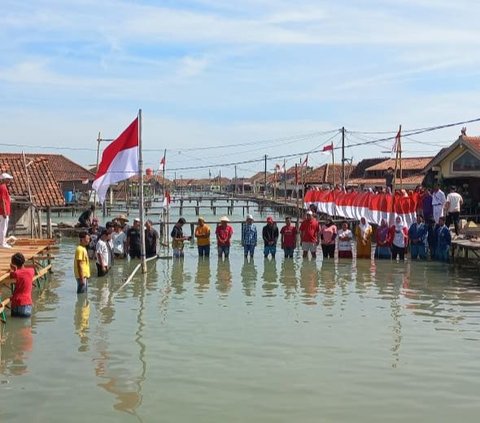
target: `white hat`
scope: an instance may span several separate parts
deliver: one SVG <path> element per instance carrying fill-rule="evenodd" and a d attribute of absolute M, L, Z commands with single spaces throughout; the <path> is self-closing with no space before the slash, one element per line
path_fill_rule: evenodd
<path fill-rule="evenodd" d="M 313 215 L 313 212 L 310 210 L 308 210 L 306 214 L 309 215 Z"/>
<path fill-rule="evenodd" d="M 134 218 L 134 220 L 132 221 L 137 222 L 141 222 L 140 218 Z"/>
<path fill-rule="evenodd" d="M 221 216 L 220 222 L 225 222 L 223 221 L 227 222 L 230 222 L 229 218 L 227 216 L 223 216 L 222 218 Z"/>
<path fill-rule="evenodd" d="M 249 219 L 254 220 L 252 215 L 250 214 L 249 213 L 246 217 L 247 221 Z"/>
<path fill-rule="evenodd" d="M 10 179 L 14 179 L 13 178 L 10 174 L 6 173 L 2 173 L 0 176 L 0 180 Z"/>

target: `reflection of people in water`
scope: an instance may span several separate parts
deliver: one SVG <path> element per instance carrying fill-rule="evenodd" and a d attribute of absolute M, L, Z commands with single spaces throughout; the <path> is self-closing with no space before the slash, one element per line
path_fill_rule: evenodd
<path fill-rule="evenodd" d="M 183 288 L 184 280 L 184 260 L 174 260 L 172 263 L 172 272 L 171 274 L 172 286 L 176 293 L 179 294 L 185 291 L 184 286 Z"/>
<path fill-rule="evenodd" d="M 226 260 L 219 260 L 217 264 L 217 288 L 219 292 L 223 293 L 227 293 L 230 291 L 232 283 L 232 275 L 230 267 L 230 261 Z"/>
<path fill-rule="evenodd" d="M 257 279 L 257 271 L 256 266 L 253 260 L 249 261 L 245 257 L 241 270 L 241 277 L 243 288 L 244 294 L 249 297 L 255 294 L 255 287 Z"/>
<path fill-rule="evenodd" d="M 27 366 L 26 362 L 28 358 L 28 353 L 32 351 L 33 345 L 33 341 L 32 330 L 30 320 L 10 320 L 8 326 L 8 330 L 6 330 L 2 339 L 0 342 L 0 373 L 4 374 L 9 373 L 13 375 L 21 375 L 27 373 Z"/>
<path fill-rule="evenodd" d="M 280 284 L 284 285 L 285 295 L 287 298 L 295 293 L 297 284 L 296 267 L 296 263 L 292 260 L 283 260 L 280 276 Z"/>
<path fill-rule="evenodd" d="M 198 259 L 197 266 L 196 278 L 195 279 L 197 291 L 200 293 L 207 291 L 209 286 L 211 274 L 210 265 L 210 261 L 208 260 Z"/>
<path fill-rule="evenodd" d="M 318 280 L 318 272 L 317 265 L 316 261 L 311 261 L 303 260 L 300 270 L 300 284 L 302 289 L 305 294 L 305 297 L 314 299 L 317 296 L 319 283 Z"/>
<path fill-rule="evenodd" d="M 270 296 L 273 296 L 273 291 L 278 285 L 277 281 L 277 277 L 276 260 L 268 260 L 268 258 L 264 258 L 264 271 L 262 276 L 263 282 L 264 280 L 263 288 L 266 294 Z"/>
<path fill-rule="evenodd" d="M 88 300 L 86 296 L 78 296 L 75 308 L 74 320 L 75 330 L 80 339 L 80 343 L 79 352 L 84 352 L 88 350 L 88 333 L 89 325 L 90 309 L 90 305 Z"/>

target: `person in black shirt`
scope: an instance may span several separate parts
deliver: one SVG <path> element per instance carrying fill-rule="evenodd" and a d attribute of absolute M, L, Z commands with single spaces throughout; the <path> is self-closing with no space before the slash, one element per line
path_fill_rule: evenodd
<path fill-rule="evenodd" d="M 273 259 L 274 257 L 275 259 L 277 241 L 279 236 L 279 231 L 277 226 L 272 217 L 267 217 L 267 225 L 263 226 L 262 235 L 264 242 L 264 257 L 267 258 L 270 253 Z"/>
<path fill-rule="evenodd" d="M 394 170 L 392 167 L 388 167 L 388 168 L 385 174 L 385 183 L 386 187 L 390 189 L 390 192 L 393 192 L 393 184 L 394 174 Z"/>
<path fill-rule="evenodd" d="M 91 226 L 92 222 L 93 214 L 95 210 L 95 206 L 93 204 L 91 207 L 83 212 L 82 213 L 78 219 L 78 227 L 84 227 L 88 228 Z"/>
<path fill-rule="evenodd" d="M 135 218 L 133 222 L 133 226 L 128 229 L 127 234 L 126 245 L 128 253 L 131 259 L 137 258 L 140 259 L 141 257 L 141 246 L 140 219 Z"/>
<path fill-rule="evenodd" d="M 145 222 L 145 240 L 146 254 L 146 258 L 150 258 L 157 255 L 157 244 L 159 239 L 159 235 L 157 231 L 153 227 L 153 223 L 150 219 Z"/>

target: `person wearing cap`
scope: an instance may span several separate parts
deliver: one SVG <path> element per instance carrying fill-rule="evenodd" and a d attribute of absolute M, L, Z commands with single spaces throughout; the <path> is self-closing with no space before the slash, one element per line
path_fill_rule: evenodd
<path fill-rule="evenodd" d="M 281 236 L 281 247 L 284 251 L 285 258 L 293 258 L 293 254 L 296 246 L 296 238 L 297 232 L 296 228 L 291 221 L 291 217 L 287 216 L 285 219 L 285 225 L 281 228 L 280 232 Z"/>
<path fill-rule="evenodd" d="M 125 241 L 126 243 L 126 234 L 123 230 L 121 223 L 117 220 L 114 224 L 114 232 L 112 233 L 113 251 L 115 258 L 125 258 L 126 256 Z"/>
<path fill-rule="evenodd" d="M 454 229 L 457 236 L 459 235 L 459 227 L 460 213 L 461 207 L 463 203 L 463 198 L 457 191 L 455 186 L 451 186 L 450 191 L 446 198 L 445 208 L 446 216 L 446 221 L 445 223 L 448 229 L 453 222 L 454 226 Z"/>
<path fill-rule="evenodd" d="M 107 229 L 103 229 L 100 237 L 97 242 L 96 249 L 96 256 L 97 276 L 101 277 L 105 276 L 108 272 L 111 266 L 109 249 L 107 244 L 111 235 L 110 234 Z"/>
<path fill-rule="evenodd" d="M 277 226 L 273 219 L 270 215 L 267 219 L 267 224 L 263 227 L 262 232 L 262 236 L 264 243 L 264 257 L 267 259 L 270 254 L 272 258 L 275 258 L 277 241 L 279 236 L 279 231 Z"/>
<path fill-rule="evenodd" d="M 246 218 L 246 222 L 243 227 L 242 236 L 242 245 L 244 248 L 244 257 L 247 258 L 249 254 L 251 259 L 253 257 L 255 248 L 257 244 L 257 229 L 253 222 L 253 216 L 249 214 Z"/>
<path fill-rule="evenodd" d="M 78 227 L 87 228 L 89 228 L 92 224 L 93 215 L 95 210 L 95 205 L 91 205 L 90 208 L 82 212 L 78 219 Z"/>
<path fill-rule="evenodd" d="M 199 217 L 197 226 L 195 230 L 195 237 L 197 240 L 198 253 L 200 257 L 209 257 L 210 253 L 210 235 L 211 231 L 209 226 L 205 224 L 205 220 L 203 217 Z"/>
<path fill-rule="evenodd" d="M 302 222 L 299 229 L 302 246 L 303 254 L 303 258 L 307 258 L 310 251 L 312 259 L 316 259 L 316 250 L 319 243 L 319 231 L 320 229 L 318 221 L 313 217 L 313 212 L 309 209 L 306 214 L 306 218 Z"/>
<path fill-rule="evenodd" d="M 126 249 L 131 259 L 136 259 L 134 258 L 141 259 L 141 236 L 140 219 L 135 217 L 132 227 L 129 228 L 127 232 L 126 245 Z"/>
<path fill-rule="evenodd" d="M 126 223 L 130 221 L 129 220 L 126 215 L 122 214 L 120 214 L 120 215 L 114 218 L 113 221 L 115 223 L 119 223 L 121 228 L 125 233 L 128 231 L 129 227 L 130 226 Z"/>
<path fill-rule="evenodd" d="M 190 237 L 184 236 L 183 231 L 183 225 L 187 222 L 182 216 L 177 222 L 172 229 L 171 233 L 172 241 L 173 256 L 177 258 L 184 258 L 184 242 L 191 239 Z"/>
<path fill-rule="evenodd" d="M 11 248 L 11 246 L 6 242 L 9 219 L 11 212 L 11 199 L 9 191 L 8 186 L 11 182 L 13 178 L 10 174 L 6 173 L 2 173 L 0 176 L 0 247 L 7 248 Z"/>
<path fill-rule="evenodd" d="M 231 244 L 231 239 L 233 235 L 233 228 L 229 225 L 229 221 L 228 217 L 224 216 L 220 219 L 220 224 L 216 227 L 216 232 L 218 255 L 221 259 L 222 257 L 227 258 L 229 257 L 230 246 Z"/>
<path fill-rule="evenodd" d="M 145 254 L 146 258 L 156 257 L 157 253 L 157 246 L 159 238 L 158 232 L 154 229 L 152 220 L 148 219 L 145 223 Z"/>

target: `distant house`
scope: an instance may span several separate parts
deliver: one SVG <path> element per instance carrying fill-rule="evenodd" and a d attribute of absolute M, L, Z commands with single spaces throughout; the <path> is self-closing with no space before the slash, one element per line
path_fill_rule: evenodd
<path fill-rule="evenodd" d="M 397 167 L 396 184 L 396 188 L 413 189 L 418 185 L 423 183 L 424 176 L 423 171 L 426 166 L 432 161 L 433 157 L 419 157 L 415 158 L 402 158 L 401 163 L 401 172 L 399 163 Z M 353 186 L 358 186 L 362 188 L 366 188 L 385 187 L 385 175 L 389 167 L 395 169 L 395 159 L 387 159 L 373 165 L 365 169 L 363 177 L 350 179 L 349 184 Z"/>
<path fill-rule="evenodd" d="M 342 184 L 342 164 L 333 164 L 329 163 L 321 166 L 307 173 L 304 179 L 304 185 L 328 185 L 331 187 L 338 184 Z M 345 180 L 347 184 L 351 174 L 355 169 L 355 165 L 349 163 L 345 163 Z"/>
<path fill-rule="evenodd" d="M 53 207 L 59 207 L 65 205 L 64 197 L 58 183 L 55 178 L 50 161 L 43 157 L 31 158 L 30 155 L 25 156 L 25 161 L 23 155 L 10 155 L 0 154 L 0 168 L 1 172 L 9 172 L 14 178 L 9 188 L 10 194 L 12 198 L 12 212 L 9 223 L 9 234 L 17 235 L 22 234 L 27 234 L 37 236 L 41 235 L 39 230 L 40 226 L 41 213 L 48 210 Z"/>
<path fill-rule="evenodd" d="M 28 161 L 42 158 L 47 160 L 53 176 L 53 178 L 59 185 L 61 190 L 65 197 L 72 195 L 66 193 L 81 193 L 88 192 L 91 188 L 92 183 L 95 177 L 95 174 L 64 156 L 59 154 L 37 153 L 26 153 L 25 156 Z M 23 157 L 21 153 L 1 153 L 0 156 L 6 158 L 22 158 Z"/>
<path fill-rule="evenodd" d="M 465 127 L 458 139 L 447 148 L 442 149 L 424 169 L 426 184 L 431 185 L 437 182 L 445 188 L 450 185 L 455 185 L 463 196 L 465 200 L 465 207 L 468 214 L 476 214 L 480 213 L 480 136 L 467 136 Z"/>

